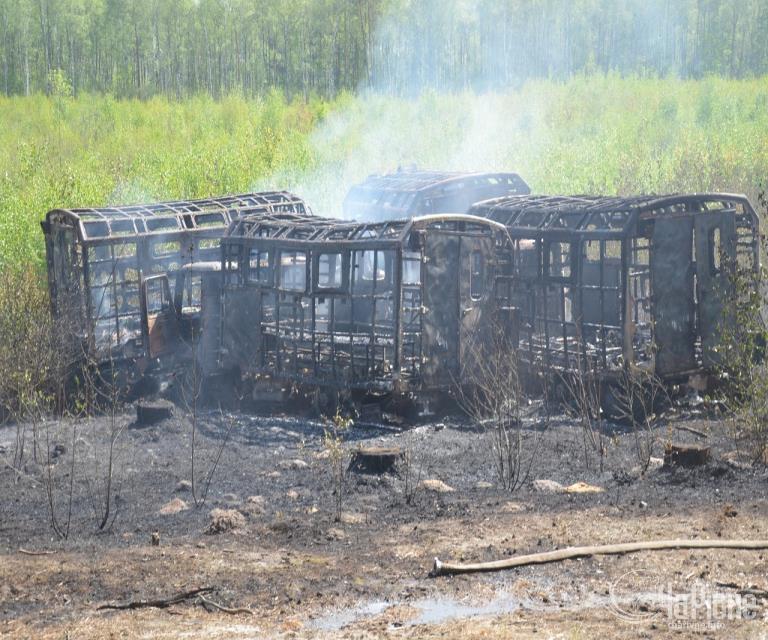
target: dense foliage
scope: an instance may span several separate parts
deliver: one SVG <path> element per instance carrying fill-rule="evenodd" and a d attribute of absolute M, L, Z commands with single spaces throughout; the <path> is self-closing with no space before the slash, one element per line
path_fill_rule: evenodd
<path fill-rule="evenodd" d="M 505 88 L 531 78 L 565 79 L 579 73 L 616 72 L 622 74 L 743 77 L 768 74 L 768 2 L 759 0 L 172 0 L 0 0 L 0 92 L 9 95 L 51 90 L 53 73 L 63 74 L 76 92 L 109 92 L 119 96 L 149 97 L 160 93 L 176 97 L 205 92 L 218 97 L 237 90 L 248 96 L 262 95 L 273 86 L 289 95 L 317 93 L 326 97 L 365 86 L 403 94 L 430 88 L 442 90 Z"/>
<path fill-rule="evenodd" d="M 42 263 L 43 249 L 39 221 L 50 208 L 137 202 L 245 191 L 256 188 L 294 188 L 322 214 L 338 215 L 345 189 L 370 173 L 412 163 L 425 167 L 518 170 L 538 192 L 571 193 L 622 193 L 723 190 L 742 191 L 754 197 L 768 172 L 768 87 L 765 80 L 627 80 L 596 75 L 564 83 L 532 82 L 517 91 L 489 93 L 426 94 L 417 99 L 376 96 L 288 102 L 277 92 L 256 100 L 233 96 L 217 101 L 203 96 L 178 103 L 159 97 L 146 101 L 122 100 L 96 95 L 68 96 L 67 86 L 58 87 L 58 95 L 0 98 L 0 261 Z"/>

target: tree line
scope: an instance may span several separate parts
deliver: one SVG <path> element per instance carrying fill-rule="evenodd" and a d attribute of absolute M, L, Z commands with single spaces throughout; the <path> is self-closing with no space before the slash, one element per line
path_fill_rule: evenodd
<path fill-rule="evenodd" d="M 74 92 L 107 92 L 122 97 L 148 97 L 158 94 L 180 97 L 204 92 L 217 97 L 235 91 L 251 96 L 276 88 L 288 94 L 332 96 L 342 91 L 368 87 L 399 94 L 431 88 L 439 90 L 502 88 L 533 78 L 563 79 L 588 72 L 695 77 L 711 74 L 740 77 L 768 74 L 768 3 L 763 0 L 449 0 L 0 0 L 0 91 L 7 95 L 49 92 L 63 79 Z"/>

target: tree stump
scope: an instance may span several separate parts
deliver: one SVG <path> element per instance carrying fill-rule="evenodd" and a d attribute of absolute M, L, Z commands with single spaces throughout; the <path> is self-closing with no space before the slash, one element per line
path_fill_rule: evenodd
<path fill-rule="evenodd" d="M 710 459 L 711 455 L 711 451 L 709 446 L 670 443 L 666 446 L 664 456 L 664 467 L 668 468 L 676 466 L 690 468 L 706 464 Z"/>
<path fill-rule="evenodd" d="M 379 403 L 371 403 L 360 406 L 358 413 L 359 415 L 358 420 L 362 423 L 381 423 L 383 414 L 382 409 Z"/>
<path fill-rule="evenodd" d="M 144 427 L 154 425 L 173 416 L 173 404 L 167 401 L 159 400 L 160 401 L 148 402 L 144 401 L 136 404 L 136 425 Z"/>
<path fill-rule="evenodd" d="M 357 473 L 375 474 L 377 475 L 389 472 L 394 472 L 398 462 L 403 459 L 403 451 L 398 448 L 371 447 L 358 449 L 352 453 L 348 470 Z"/>

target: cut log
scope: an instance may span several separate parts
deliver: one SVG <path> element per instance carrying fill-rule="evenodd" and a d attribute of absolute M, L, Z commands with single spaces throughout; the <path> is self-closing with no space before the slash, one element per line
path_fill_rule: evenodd
<path fill-rule="evenodd" d="M 356 473 L 377 474 L 381 474 L 389 472 L 394 472 L 398 462 L 403 459 L 403 451 L 398 448 L 394 448 L 370 447 L 357 449 L 352 454 L 348 470 Z"/>
<path fill-rule="evenodd" d="M 768 540 L 676 540 L 660 540 L 576 547 L 570 547 L 553 551 L 526 555 L 491 562 L 460 564 L 445 563 L 435 558 L 431 576 L 467 573 L 495 571 L 536 564 L 542 564 L 597 555 L 617 555 L 642 551 L 685 549 L 730 549 L 751 550 L 768 549 Z"/>
<path fill-rule="evenodd" d="M 664 467 L 668 468 L 677 466 L 689 468 L 704 465 L 710 460 L 711 454 L 710 446 L 669 443 L 665 448 L 664 459 Z"/>
<path fill-rule="evenodd" d="M 147 402 L 143 401 L 136 404 L 136 425 L 144 427 L 154 425 L 172 417 L 173 413 L 173 404 L 167 401 L 159 400 L 160 401 Z"/>

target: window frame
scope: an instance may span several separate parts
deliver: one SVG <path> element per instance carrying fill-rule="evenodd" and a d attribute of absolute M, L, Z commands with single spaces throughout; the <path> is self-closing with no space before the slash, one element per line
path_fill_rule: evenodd
<path fill-rule="evenodd" d="M 420 250 L 416 251 L 403 250 L 400 257 L 401 265 L 401 286 L 420 287 L 422 283 L 422 275 L 423 255 Z M 417 282 L 406 279 L 406 263 L 416 263 L 418 267 L 418 274 L 419 278 Z"/>
<path fill-rule="evenodd" d="M 245 269 L 244 270 L 244 280 L 245 284 L 252 286 L 271 287 L 274 281 L 274 251 L 270 248 L 262 248 L 257 245 L 245 245 L 246 250 L 244 258 Z M 268 263 L 266 270 L 266 277 L 264 280 L 251 278 L 252 269 L 251 262 L 251 255 L 254 250 L 267 255 Z"/>
<path fill-rule="evenodd" d="M 313 292 L 323 295 L 337 293 L 347 293 L 349 286 L 349 279 L 350 251 L 341 249 L 337 250 L 329 250 L 322 249 L 312 251 L 312 284 Z M 320 270 L 319 268 L 321 255 L 337 255 L 341 256 L 341 283 L 337 286 L 324 286 L 319 284 Z"/>
<path fill-rule="evenodd" d="M 546 249 L 544 253 L 544 271 L 546 280 L 556 282 L 571 283 L 574 281 L 575 269 L 575 261 L 574 246 L 578 243 L 570 239 L 550 239 L 546 241 Z M 568 275 L 560 275 L 552 273 L 552 253 L 553 245 L 562 245 L 564 244 L 568 245 L 568 258 L 567 262 L 563 262 L 563 265 L 567 264 L 568 268 Z"/>
<path fill-rule="evenodd" d="M 355 256 L 350 265 L 350 278 L 352 285 L 356 288 L 362 285 L 367 286 L 375 286 L 377 290 L 388 290 L 394 288 L 395 284 L 395 276 L 394 272 L 396 267 L 397 251 L 391 248 L 363 248 L 354 250 Z M 377 254 L 381 254 L 384 260 L 384 278 L 378 279 L 378 273 L 373 273 L 371 278 L 364 277 L 364 275 L 366 265 L 364 257 L 366 253 Z M 374 257 L 371 267 L 373 269 L 375 265 L 377 271 L 381 268 L 378 257 Z M 387 269 L 387 258 L 390 257 L 390 262 L 389 269 Z"/>
<path fill-rule="evenodd" d="M 308 249 L 300 249 L 284 247 L 278 247 L 274 253 L 275 259 L 273 268 L 276 273 L 276 284 L 275 288 L 281 292 L 297 295 L 307 294 L 310 281 L 310 265 L 311 263 Z M 283 277 L 283 258 L 285 254 L 304 255 L 304 280 L 302 288 L 288 288 L 284 286 Z"/>

